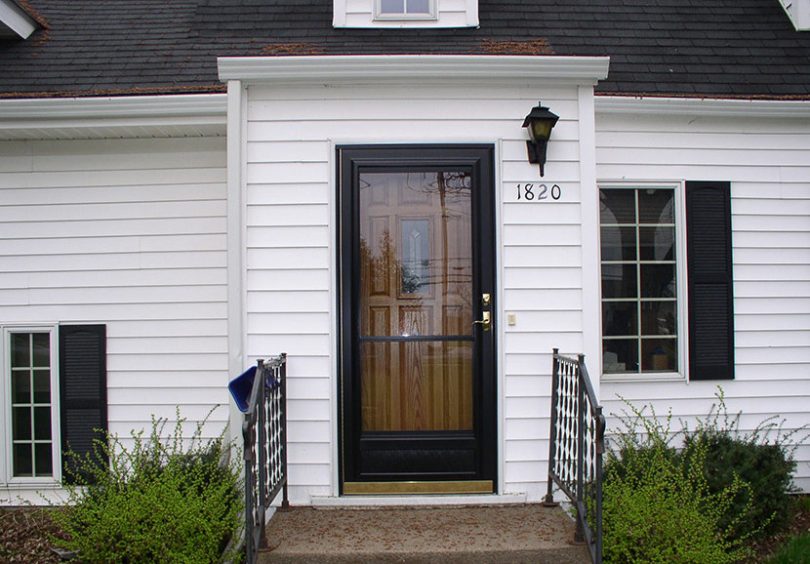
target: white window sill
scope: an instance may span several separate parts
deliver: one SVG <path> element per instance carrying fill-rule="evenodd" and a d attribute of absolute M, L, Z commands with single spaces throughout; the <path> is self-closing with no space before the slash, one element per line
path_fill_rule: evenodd
<path fill-rule="evenodd" d="M 614 374 L 602 374 L 600 382 L 607 383 L 632 383 L 645 382 L 645 383 L 662 381 L 667 382 L 687 382 L 686 378 L 681 373 L 657 373 L 635 374 Z"/>

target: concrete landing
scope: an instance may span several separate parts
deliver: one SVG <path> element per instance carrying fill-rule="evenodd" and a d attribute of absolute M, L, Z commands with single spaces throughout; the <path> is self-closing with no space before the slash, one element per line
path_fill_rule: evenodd
<path fill-rule="evenodd" d="M 259 563 L 390 563 L 394 562 L 458 564 L 533 563 L 589 563 L 587 549 L 582 545 L 573 545 L 574 523 L 560 508 L 547 508 L 537 504 L 509 506 L 494 506 L 379 508 L 295 508 L 286 512 L 276 512 L 267 527 L 268 548 L 260 553 Z"/>

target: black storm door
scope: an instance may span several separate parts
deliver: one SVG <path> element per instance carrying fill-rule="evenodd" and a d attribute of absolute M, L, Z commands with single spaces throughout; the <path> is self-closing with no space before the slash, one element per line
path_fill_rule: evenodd
<path fill-rule="evenodd" d="M 493 148 L 487 145 L 417 146 L 338 146 L 340 345 L 340 367 L 342 467 L 342 493 L 393 493 L 494 492 L 496 460 L 495 299 Z"/>

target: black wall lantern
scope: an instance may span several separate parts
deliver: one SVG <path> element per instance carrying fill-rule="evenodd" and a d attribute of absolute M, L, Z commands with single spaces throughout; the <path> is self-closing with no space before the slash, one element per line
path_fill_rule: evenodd
<path fill-rule="evenodd" d="M 522 127 L 528 128 L 530 138 L 527 142 L 528 159 L 530 163 L 539 165 L 541 178 L 544 174 L 544 165 L 546 161 L 546 156 L 547 144 L 552 130 L 559 118 L 560 117 L 551 112 L 539 102 L 530 112 L 525 118 L 524 122 Z"/>

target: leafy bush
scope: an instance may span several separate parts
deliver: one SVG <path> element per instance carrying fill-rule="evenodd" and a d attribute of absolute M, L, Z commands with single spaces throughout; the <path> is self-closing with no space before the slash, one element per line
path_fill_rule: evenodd
<path fill-rule="evenodd" d="M 711 493 L 700 464 L 707 456 L 705 443 L 696 440 L 692 453 L 693 464 L 685 465 L 677 451 L 668 444 L 671 438 L 669 417 L 663 425 L 654 417 L 645 417 L 642 411 L 634 410 L 635 417 L 630 421 L 627 431 L 618 437 L 620 449 L 608 453 L 603 493 L 603 507 L 604 561 L 618 563 L 646 563 L 663 562 L 700 563 L 709 562 L 718 563 L 735 562 L 746 555 L 747 551 L 740 540 L 733 538 L 732 526 L 721 527 L 721 520 L 735 499 L 746 486 L 737 479 L 717 493 Z"/>
<path fill-rule="evenodd" d="M 736 520 L 735 533 L 737 537 L 759 537 L 781 530 L 789 521 L 791 506 L 791 494 L 794 490 L 791 477 L 796 465 L 792 457 L 794 448 L 787 446 L 792 436 L 801 429 L 788 433 L 782 432 L 774 417 L 766 419 L 748 434 L 739 430 L 740 414 L 729 416 L 721 389 L 717 391 L 718 403 L 713 406 L 709 414 L 692 432 L 686 431 L 684 441 L 684 456 L 688 464 L 696 444 L 703 443 L 707 449 L 705 459 L 701 462 L 710 492 L 717 493 L 739 478 L 749 486 L 738 495 L 721 520 L 721 525 L 727 527 Z"/>
<path fill-rule="evenodd" d="M 108 442 L 97 442 L 94 455 L 81 458 L 74 455 L 76 485 L 68 486 L 69 504 L 64 510 L 55 512 L 54 519 L 69 536 L 69 540 L 54 539 L 56 544 L 78 553 L 83 562 L 219 562 L 230 540 L 238 537 L 243 504 L 238 469 L 227 462 L 228 448 L 222 439 L 201 440 L 202 424 L 198 425 L 188 448 L 183 448 L 182 423 L 178 413 L 178 420 L 172 434 L 164 440 L 161 436 L 167 420 L 153 418 L 151 435 L 145 440 L 142 432 L 131 434 L 135 445 L 128 448 L 115 436 L 108 436 Z M 231 548 L 225 559 L 238 559 L 239 555 Z"/>

